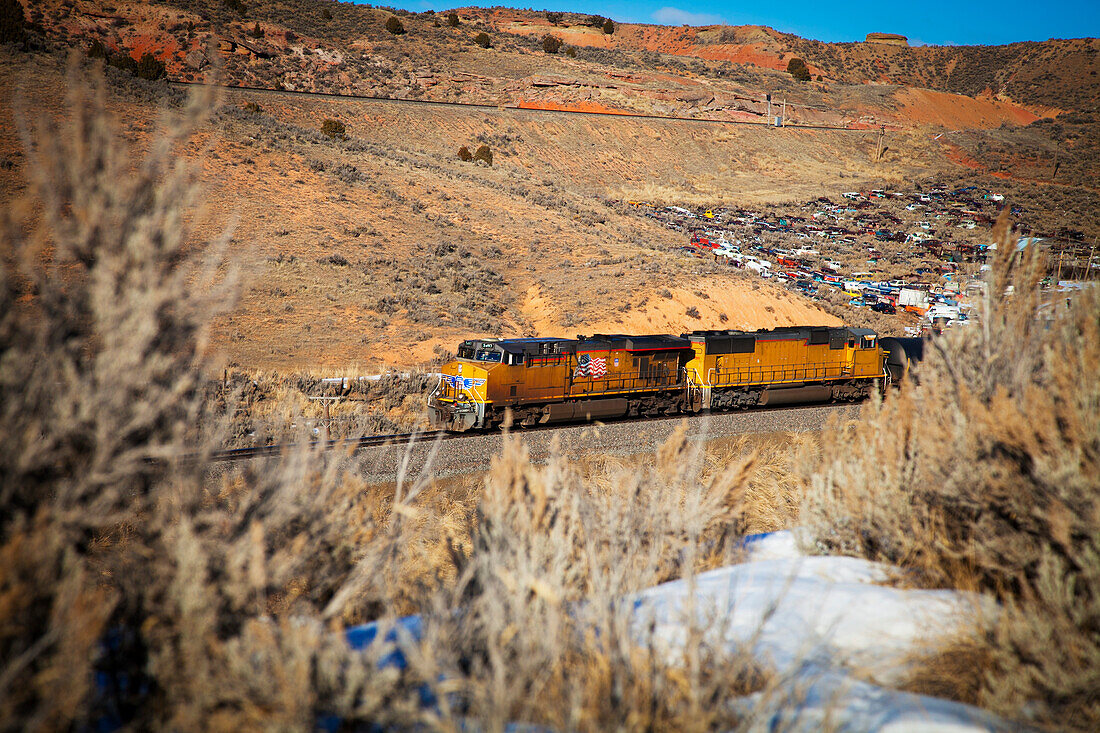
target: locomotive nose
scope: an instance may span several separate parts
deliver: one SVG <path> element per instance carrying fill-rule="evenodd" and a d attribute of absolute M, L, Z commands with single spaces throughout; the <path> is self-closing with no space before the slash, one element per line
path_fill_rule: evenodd
<path fill-rule="evenodd" d="M 485 413 L 486 393 L 488 374 L 485 369 L 465 360 L 454 360 L 440 369 L 439 383 L 429 398 L 429 418 L 433 428 L 454 431 L 463 431 L 483 426 Z"/>

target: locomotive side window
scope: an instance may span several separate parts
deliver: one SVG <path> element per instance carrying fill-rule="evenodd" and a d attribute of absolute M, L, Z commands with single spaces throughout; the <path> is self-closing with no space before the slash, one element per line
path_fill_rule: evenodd
<path fill-rule="evenodd" d="M 467 359 L 473 359 L 475 355 L 474 348 L 467 346 L 460 346 L 458 349 L 457 357 Z"/>
<path fill-rule="evenodd" d="M 502 354 L 500 352 L 487 350 L 484 350 L 477 352 L 476 361 L 489 362 L 500 362 Z"/>

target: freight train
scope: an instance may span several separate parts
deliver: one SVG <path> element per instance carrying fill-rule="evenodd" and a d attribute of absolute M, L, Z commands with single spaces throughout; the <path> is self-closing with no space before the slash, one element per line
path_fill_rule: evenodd
<path fill-rule="evenodd" d="M 680 335 L 600 335 L 557 338 L 476 339 L 461 342 L 455 360 L 442 367 L 440 383 L 429 397 L 429 412 L 434 427 L 455 432 L 491 429 L 502 425 L 509 413 L 513 425 L 530 426 L 549 423 L 745 409 L 757 406 L 864 399 L 875 389 L 902 378 L 921 353 L 920 339 L 880 338 L 870 329 L 842 327 L 792 327 L 750 332 L 737 330 L 697 331 Z"/>

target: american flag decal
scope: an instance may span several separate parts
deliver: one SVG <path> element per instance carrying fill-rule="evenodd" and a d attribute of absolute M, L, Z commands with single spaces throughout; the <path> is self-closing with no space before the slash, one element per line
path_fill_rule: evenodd
<path fill-rule="evenodd" d="M 606 366 L 606 359 L 602 358 L 594 358 L 587 354 L 582 354 L 578 360 L 578 365 L 574 373 L 574 378 L 582 376 L 589 376 L 594 379 L 604 377 L 607 371 Z"/>

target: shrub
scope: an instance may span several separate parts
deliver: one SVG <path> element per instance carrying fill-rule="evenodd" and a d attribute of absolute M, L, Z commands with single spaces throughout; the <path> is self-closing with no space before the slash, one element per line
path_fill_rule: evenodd
<path fill-rule="evenodd" d="M 576 58 L 577 53 L 575 47 L 571 46 L 566 48 L 565 55 L 571 58 Z"/>
<path fill-rule="evenodd" d="M 396 35 L 400 35 L 405 33 L 405 29 L 402 22 L 395 16 L 390 16 L 385 23 L 384 28 L 390 33 Z"/>
<path fill-rule="evenodd" d="M 157 59 L 150 53 L 146 51 L 136 63 L 134 70 L 134 74 L 140 78 L 145 79 L 150 81 L 160 79 L 166 76 L 166 68 L 164 62 Z"/>
<path fill-rule="evenodd" d="M 243 105 L 243 109 L 247 112 L 254 114 L 262 112 L 261 106 L 257 103 L 253 101 L 248 101 Z"/>
<path fill-rule="evenodd" d="M 10 43 L 23 41 L 25 33 L 26 21 L 22 4 L 17 0 L 0 0 L 0 43 Z"/>
<path fill-rule="evenodd" d="M 109 53 L 106 60 L 107 65 L 114 67 L 132 74 L 136 74 L 137 70 L 137 63 L 128 52 L 124 50 L 116 54 Z"/>
<path fill-rule="evenodd" d="M 493 155 L 488 145 L 483 144 L 478 147 L 473 156 L 473 161 L 482 161 L 491 166 L 493 162 Z"/>
<path fill-rule="evenodd" d="M 787 68 L 787 72 L 791 74 L 796 80 L 803 81 L 808 81 L 812 78 L 810 72 L 804 61 L 800 58 L 794 57 L 789 60 Z"/>
<path fill-rule="evenodd" d="M 196 175 L 174 155 L 183 139 L 176 128 L 164 145 L 153 145 L 144 165 L 131 165 L 101 106 L 105 93 L 90 93 L 77 85 L 69 95 L 70 116 L 63 125 L 35 132 L 37 175 L 29 179 L 34 198 L 41 203 L 41 219 L 23 229 L 6 226 L 0 236 L 0 348 L 5 367 L 0 382 L 0 438 L 9 447 L 0 458 L 0 577 L 0 593 L 9 600 L 0 611 L 0 675 L 18 674 L 24 682 L 7 688 L 0 703 L 0 726 L 6 729 L 79 727 L 87 719 L 96 658 L 101 672 L 118 664 L 139 684 L 149 684 L 149 625 L 160 615 L 144 602 L 159 592 L 170 605 L 167 584 L 152 590 L 150 572 L 131 577 L 124 559 L 140 546 L 150 551 L 159 542 L 151 538 L 174 513 L 156 510 L 159 487 L 178 479 L 180 490 L 193 475 L 185 466 L 169 470 L 167 458 L 197 449 L 202 344 L 206 321 L 231 303 L 228 293 L 206 268 L 184 225 L 183 203 L 192 201 Z M 117 635 L 117 647 L 109 654 L 99 647 L 107 626 L 135 632 Z M 169 541 L 154 551 L 172 568 L 176 554 Z M 14 300 L 32 284 L 35 294 L 19 305 Z M 173 635 L 167 625 L 156 635 L 166 640 Z M 157 727 L 151 710 L 142 727 Z"/>
<path fill-rule="evenodd" d="M 971 665 L 969 684 L 980 706 L 1046 726 L 1095 730 L 1100 722 L 1095 692 L 1100 684 L 1100 635 L 1095 624 L 1100 610 L 1100 293 L 1086 291 L 1055 310 L 1045 307 L 1038 285 L 1046 273 L 1045 253 L 1033 246 L 1019 253 L 1005 211 L 993 231 L 998 246 L 976 325 L 950 331 L 924 344 L 925 358 L 916 370 L 917 382 L 864 406 L 860 420 L 823 432 L 820 455 L 806 457 L 802 471 L 809 485 L 803 518 L 814 527 L 818 547 L 882 560 L 909 569 L 912 581 L 931 587 L 978 588 L 998 597 L 1005 606 L 1000 619 L 975 639 L 985 666 Z"/>
<path fill-rule="evenodd" d="M 261 27 L 257 21 L 249 32 L 249 35 L 255 38 L 261 38 L 265 36 L 264 31 Z"/>
<path fill-rule="evenodd" d="M 546 18 L 550 24 L 555 25 L 560 24 L 563 18 L 563 13 L 559 12 L 548 11 L 544 14 Z"/>
<path fill-rule="evenodd" d="M 332 21 L 333 17 L 331 10 L 324 6 L 321 10 L 321 16 L 323 20 L 328 21 Z"/>
<path fill-rule="evenodd" d="M 686 315 L 694 319 L 701 319 L 701 314 L 696 306 L 692 306 L 686 309 Z"/>
<path fill-rule="evenodd" d="M 491 40 L 488 34 L 484 32 L 480 32 L 475 36 L 474 42 L 479 46 L 483 48 L 487 49 L 491 47 Z"/>
<path fill-rule="evenodd" d="M 470 162 L 473 158 L 473 156 L 466 145 L 459 148 L 457 154 L 459 159 L 465 162 Z"/>
<path fill-rule="evenodd" d="M 103 42 L 97 38 L 92 41 L 88 48 L 87 55 L 90 58 L 98 58 L 106 60 L 109 55 L 109 51 Z"/>
<path fill-rule="evenodd" d="M 338 178 L 346 183 L 352 184 L 364 179 L 363 175 L 356 166 L 345 163 L 341 163 L 330 172 Z"/>
<path fill-rule="evenodd" d="M 243 0 L 223 0 L 224 6 L 243 17 L 247 12 L 247 7 Z"/>
<path fill-rule="evenodd" d="M 655 467 L 610 464 L 585 470 L 564 460 L 555 447 L 545 467 L 533 465 L 525 445 L 511 437 L 483 484 L 468 542 L 455 554 L 459 577 L 468 578 L 462 615 L 443 608 L 426 620 L 438 636 L 458 643 L 453 649 L 462 668 L 471 719 L 486 721 L 526 720 L 560 730 L 609 730 L 629 719 L 634 727 L 650 730 L 735 729 L 741 721 L 732 706 L 711 702 L 762 690 L 767 679 L 748 658 L 720 642 L 721 635 L 692 624 L 698 668 L 686 657 L 661 655 L 656 645 L 637 644 L 630 639 L 630 606 L 619 601 L 629 590 L 683 575 L 693 564 L 705 562 L 697 548 L 712 542 L 719 547 L 743 486 L 746 466 L 743 460 L 706 482 L 698 476 L 699 457 L 681 427 L 661 449 Z M 421 679 L 440 679 L 437 666 L 426 663 L 417 673 Z M 708 671 L 684 674 L 688 669 Z"/>
<path fill-rule="evenodd" d="M 558 38 L 548 34 L 543 37 L 541 44 L 544 51 L 549 54 L 556 54 L 562 45 L 562 41 Z"/>
<path fill-rule="evenodd" d="M 460 24 L 460 20 L 458 14 L 453 10 L 447 14 L 446 19 L 446 24 L 451 27 L 458 27 Z"/>
<path fill-rule="evenodd" d="M 605 20 L 602 26 L 603 33 L 607 35 L 612 35 L 615 31 L 615 25 L 612 20 L 609 18 Z"/>
<path fill-rule="evenodd" d="M 330 138 L 342 138 L 346 137 L 346 128 L 343 122 L 328 118 L 322 121 L 321 129 L 321 133 Z"/>
<path fill-rule="evenodd" d="M 587 17 L 585 22 L 588 26 L 596 28 L 602 28 L 606 20 L 603 16 L 595 15 L 591 15 Z"/>

